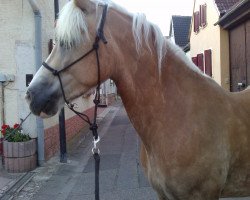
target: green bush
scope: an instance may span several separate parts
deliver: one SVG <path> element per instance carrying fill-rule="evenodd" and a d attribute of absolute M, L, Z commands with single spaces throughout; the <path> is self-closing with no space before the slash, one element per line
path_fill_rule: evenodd
<path fill-rule="evenodd" d="M 8 141 L 9 142 L 23 142 L 31 140 L 30 136 L 27 134 L 23 133 L 21 128 L 19 124 L 15 124 L 13 127 L 13 128 L 8 125 L 3 125 L 2 128 L 1 133 L 3 137 L 4 135 L 4 139 Z"/>
<path fill-rule="evenodd" d="M 11 134 L 8 136 L 6 133 L 6 140 L 9 142 L 23 142 L 31 140 L 30 136 L 28 134 L 24 134 L 20 132 L 15 132 L 17 133 Z"/>

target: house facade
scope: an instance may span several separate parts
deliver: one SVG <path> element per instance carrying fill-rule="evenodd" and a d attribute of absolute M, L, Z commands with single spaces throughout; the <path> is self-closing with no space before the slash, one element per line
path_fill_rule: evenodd
<path fill-rule="evenodd" d="M 7 124 L 11 126 L 18 123 L 27 116 L 30 111 L 24 98 L 28 85 L 36 71 L 41 66 L 41 62 L 48 57 L 51 46 L 51 41 L 54 37 L 54 14 L 54 1 L 40 0 L 29 0 L 25 1 L 15 0 L 12 1 L 4 0 L 0 2 L 0 80 L 0 124 Z M 42 162 L 53 156 L 59 150 L 59 138 L 58 115 L 49 119 L 43 120 L 31 115 L 22 126 L 24 131 L 34 138 L 38 138 L 38 159 Z M 71 138 L 82 129 L 85 124 L 67 108 L 65 108 L 67 140 Z M 83 112 L 91 117 L 94 109 L 93 99 L 94 95 L 92 93 L 87 96 L 78 98 L 75 102 L 78 106 L 77 110 Z M 115 86 L 108 82 L 102 92 L 108 95 L 115 90 Z M 59 0 L 60 9 L 70 0 Z"/>
<path fill-rule="evenodd" d="M 229 47 L 229 35 L 228 31 L 224 29 L 216 23 L 226 12 L 228 10 L 240 0 L 233 0 L 229 1 L 221 0 L 194 0 L 194 11 L 192 19 L 192 23 L 190 35 L 190 54 L 194 63 L 205 73 L 210 76 L 220 85 L 226 90 L 230 90 L 230 72 L 229 68 L 230 64 Z"/>

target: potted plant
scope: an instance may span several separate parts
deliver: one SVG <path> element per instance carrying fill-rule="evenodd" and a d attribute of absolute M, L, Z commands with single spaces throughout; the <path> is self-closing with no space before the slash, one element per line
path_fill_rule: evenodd
<path fill-rule="evenodd" d="M 17 173 L 26 172 L 35 169 L 35 168 L 37 164 L 36 144 L 36 140 L 31 138 L 30 137 L 27 133 L 24 133 L 20 125 L 19 124 L 15 124 L 12 128 L 8 125 L 3 125 L 2 128 L 1 132 L 4 136 L 3 144 L 4 166 L 5 169 L 9 172 L 13 173 Z"/>

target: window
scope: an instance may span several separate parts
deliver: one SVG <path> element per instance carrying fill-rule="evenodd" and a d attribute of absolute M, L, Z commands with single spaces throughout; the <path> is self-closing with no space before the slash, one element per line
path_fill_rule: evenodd
<path fill-rule="evenodd" d="M 204 52 L 205 58 L 205 72 L 208 76 L 212 77 L 212 52 L 210 48 L 209 50 L 205 50 Z"/>
<path fill-rule="evenodd" d="M 201 27 L 205 27 L 207 24 L 207 5 L 205 4 L 201 5 L 200 6 L 200 25 Z"/>
<path fill-rule="evenodd" d="M 200 20 L 200 16 L 199 11 L 198 11 L 194 13 L 194 32 L 197 33 L 199 32 Z"/>

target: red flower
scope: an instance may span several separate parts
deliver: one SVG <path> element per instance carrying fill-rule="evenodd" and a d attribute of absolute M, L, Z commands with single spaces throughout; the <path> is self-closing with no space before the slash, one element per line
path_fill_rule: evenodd
<path fill-rule="evenodd" d="M 5 129 L 9 128 L 9 125 L 3 124 L 2 127 L 3 130 L 7 130 Z"/>
<path fill-rule="evenodd" d="M 17 124 L 14 124 L 13 128 L 16 129 L 20 127 L 20 125 L 16 123 Z"/>

